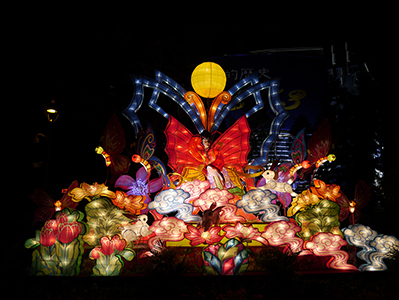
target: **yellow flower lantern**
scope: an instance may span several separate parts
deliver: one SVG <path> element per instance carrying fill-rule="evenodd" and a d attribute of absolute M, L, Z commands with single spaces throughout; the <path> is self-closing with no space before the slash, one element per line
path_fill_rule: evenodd
<path fill-rule="evenodd" d="M 204 62 L 196 67 L 193 72 L 191 77 L 191 81 L 193 88 L 198 95 L 205 98 L 214 98 L 224 90 L 226 83 L 226 75 L 224 71 L 218 64 L 211 62 Z"/>

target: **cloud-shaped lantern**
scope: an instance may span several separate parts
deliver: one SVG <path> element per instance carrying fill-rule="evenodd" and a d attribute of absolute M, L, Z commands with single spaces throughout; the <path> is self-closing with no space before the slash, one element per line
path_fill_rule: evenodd
<path fill-rule="evenodd" d="M 158 213 L 163 215 L 177 211 L 178 212 L 175 217 L 184 221 L 185 222 L 197 222 L 201 219 L 200 216 L 192 215 L 194 208 L 192 204 L 183 202 L 190 197 L 190 194 L 181 189 L 169 189 L 161 192 L 155 196 L 154 201 L 149 203 L 148 208 L 151 210 L 155 209 Z"/>
<path fill-rule="evenodd" d="M 277 215 L 279 211 L 279 206 L 270 202 L 277 198 L 277 196 L 268 190 L 264 191 L 259 189 L 253 189 L 244 195 L 236 204 L 237 207 L 244 209 L 245 212 L 255 214 L 264 213 L 260 218 L 262 222 L 268 222 L 266 223 L 282 220 L 288 221 L 287 217 Z"/>

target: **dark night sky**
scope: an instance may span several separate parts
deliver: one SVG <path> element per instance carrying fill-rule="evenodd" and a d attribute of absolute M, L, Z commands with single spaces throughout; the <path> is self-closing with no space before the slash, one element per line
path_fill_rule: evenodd
<path fill-rule="evenodd" d="M 369 32 L 369 28 L 376 28 L 370 23 L 355 23 L 340 27 L 325 23 L 301 22 L 285 28 L 277 19 L 255 19 L 248 18 L 233 22 L 214 20 L 207 22 L 190 22 L 172 18 L 166 23 L 157 22 L 157 28 L 126 19 L 116 23 L 104 20 L 95 22 L 83 21 L 39 21 L 28 24 L 23 28 L 18 42 L 20 54 L 15 61 L 17 67 L 17 81 L 22 88 L 17 89 L 24 107 L 23 119 L 26 124 L 22 141 L 30 143 L 38 131 L 45 134 L 48 128 L 43 112 L 44 105 L 54 98 L 62 113 L 53 128 L 53 139 L 57 149 L 62 149 L 63 162 L 60 167 L 68 167 L 70 175 L 81 166 L 88 163 L 84 153 L 91 153 L 93 146 L 99 139 L 107 121 L 114 112 L 120 113 L 129 104 L 133 90 L 130 73 L 153 77 L 154 68 L 160 70 L 180 83 L 189 82 L 190 75 L 195 66 L 213 56 L 235 53 L 245 53 L 256 50 L 287 47 L 322 46 L 327 47 L 331 44 L 337 44 L 343 49 L 344 42 L 348 41 L 356 55 L 368 62 L 373 75 L 380 82 L 384 82 L 384 65 L 379 62 L 387 60 L 387 43 L 379 35 L 380 31 Z M 69 159 L 64 152 L 68 150 Z"/>
<path fill-rule="evenodd" d="M 52 138 L 53 144 L 52 157 L 54 172 L 50 177 L 50 193 L 59 196 L 59 189 L 68 185 L 75 179 L 88 182 L 104 181 L 106 174 L 103 168 L 99 169 L 102 157 L 93 154 L 108 120 L 114 111 L 119 114 L 129 104 L 133 90 L 130 73 L 154 77 L 154 69 L 160 70 L 180 83 L 187 82 L 195 66 L 213 56 L 265 49 L 287 47 L 322 46 L 327 47 L 333 43 L 342 46 L 347 41 L 359 58 L 369 63 L 369 67 L 377 82 L 384 84 L 386 76 L 384 71 L 390 59 L 389 43 L 380 36 L 381 31 L 369 31 L 377 27 L 369 23 L 355 23 L 337 27 L 320 22 L 296 23 L 288 27 L 269 19 L 255 21 L 249 18 L 237 23 L 215 19 L 210 22 L 184 22 L 178 19 L 166 24 L 158 22 L 157 28 L 138 22 L 126 20 L 115 23 L 110 21 L 86 22 L 76 21 L 60 22 L 40 21 L 27 24 L 21 30 L 17 44 L 19 52 L 12 61 L 16 68 L 17 95 L 20 100 L 17 105 L 23 105 L 22 119 L 24 130 L 16 134 L 23 158 L 19 170 L 28 168 L 27 175 L 32 177 L 23 186 L 27 194 L 42 181 L 30 167 L 33 160 L 46 157 L 33 144 L 34 137 L 38 132 L 48 135 L 49 128 L 43 113 L 44 106 L 54 98 L 62 113 L 54 126 Z M 123 119 L 121 123 L 129 129 L 129 123 Z"/>

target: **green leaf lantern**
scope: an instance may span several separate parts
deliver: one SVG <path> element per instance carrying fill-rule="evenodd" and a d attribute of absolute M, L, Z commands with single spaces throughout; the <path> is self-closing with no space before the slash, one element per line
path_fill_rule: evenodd
<path fill-rule="evenodd" d="M 297 233 L 302 239 L 307 240 L 312 236 L 320 232 L 327 232 L 340 235 L 342 237 L 344 237 L 340 229 L 339 215 L 340 209 L 339 205 L 335 202 L 328 200 L 321 200 L 316 204 L 312 206 L 308 206 L 305 211 L 301 211 L 294 216 L 301 228 L 301 231 Z"/>

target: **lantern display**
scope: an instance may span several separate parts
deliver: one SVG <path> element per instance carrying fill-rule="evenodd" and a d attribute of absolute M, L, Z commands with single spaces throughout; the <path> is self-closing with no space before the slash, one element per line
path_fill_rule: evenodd
<path fill-rule="evenodd" d="M 324 264 L 321 268 L 342 271 L 365 271 L 386 270 L 390 253 L 399 247 L 399 241 L 395 237 L 378 233 L 366 226 L 356 223 L 360 217 L 360 211 L 371 198 L 370 188 L 361 180 L 357 184 L 354 198 L 347 198 L 340 185 L 327 183 L 315 176 L 321 165 L 336 160 L 335 155 L 329 153 L 332 142 L 329 120 L 323 121 L 306 143 L 305 129 L 298 132 L 289 148 L 289 159 L 281 163 L 277 160 L 268 165 L 271 146 L 279 135 L 281 127 L 288 115 L 279 99 L 280 79 L 276 78 L 262 81 L 255 72 L 225 91 L 226 75 L 221 66 L 212 62 L 204 62 L 196 67 L 191 76 L 193 91 L 187 91 L 173 79 L 156 70 L 155 79 L 132 76 L 135 91 L 130 104 L 122 113 L 130 121 L 138 141 L 126 148 L 125 132 L 116 114 L 112 115 L 100 140 L 102 145 L 96 148 L 96 153 L 103 156 L 110 175 L 104 183 L 72 183 L 60 200 L 55 201 L 43 191 L 35 190 L 30 198 L 40 206 L 35 213 L 35 222 L 44 222 L 43 228 L 37 231 L 35 237 L 26 241 L 25 247 L 33 250 L 31 275 L 74 276 L 80 274 L 83 259 L 90 267 L 86 274 L 97 276 L 120 276 L 126 271 L 140 273 L 140 268 L 130 267 L 157 260 L 164 268 L 164 258 L 168 257 L 182 264 L 193 264 L 192 270 L 207 275 L 240 275 L 251 271 L 250 264 L 257 264 L 255 257 L 268 247 L 285 254 L 290 253 L 292 260 L 315 260 Z M 148 105 L 168 120 L 164 129 L 165 161 L 154 156 L 157 144 L 154 131 L 149 123 L 144 128 L 136 114 L 144 102 L 144 89 L 152 89 Z M 251 128 L 247 118 L 264 108 L 265 103 L 269 103 L 271 124 L 257 157 L 249 162 Z M 186 126 L 160 106 L 164 101 L 158 101 L 160 93 L 174 101 L 193 123 L 194 127 Z M 219 129 L 229 112 L 250 97 L 253 106 L 234 121 Z M 355 255 L 365 262 L 358 268 L 348 262 L 347 244 L 363 249 Z M 297 191 L 294 183 L 298 178 L 309 183 L 309 188 Z M 341 223 L 349 217 L 350 226 L 341 230 Z M 170 249 L 182 249 L 172 255 Z M 267 102 L 261 98 L 267 93 Z M 213 99 L 204 103 L 202 98 Z M 127 157 L 132 157 L 133 165 Z"/>

